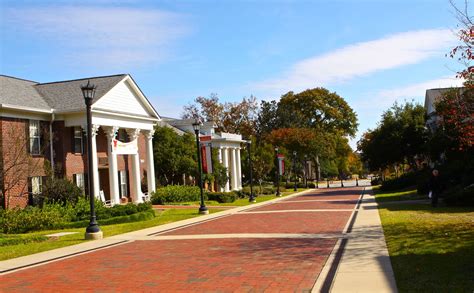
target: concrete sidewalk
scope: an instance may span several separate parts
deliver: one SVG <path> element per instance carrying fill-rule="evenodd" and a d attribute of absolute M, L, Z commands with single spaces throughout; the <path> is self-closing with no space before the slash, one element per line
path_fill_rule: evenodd
<path fill-rule="evenodd" d="M 353 213 L 352 219 L 347 225 L 345 230 L 346 238 L 339 240 L 330 256 L 317 281 L 311 292 L 397 292 L 396 284 L 386 244 L 382 226 L 379 215 L 377 202 L 376 204 L 371 187 L 368 187 L 363 196 L 360 204 Z"/>

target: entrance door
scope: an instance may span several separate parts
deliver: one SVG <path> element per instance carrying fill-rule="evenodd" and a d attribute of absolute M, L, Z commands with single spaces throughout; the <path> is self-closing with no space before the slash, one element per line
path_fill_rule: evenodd
<path fill-rule="evenodd" d="M 100 190 L 103 190 L 105 197 L 105 198 L 107 201 L 111 200 L 110 195 L 109 173 L 109 172 L 108 168 L 103 168 L 105 169 L 99 169 L 99 174 Z"/>

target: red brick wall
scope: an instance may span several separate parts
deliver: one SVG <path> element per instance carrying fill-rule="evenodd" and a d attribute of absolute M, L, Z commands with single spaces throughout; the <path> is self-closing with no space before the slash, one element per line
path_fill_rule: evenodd
<path fill-rule="evenodd" d="M 35 176 L 45 176 L 45 158 L 49 160 L 49 133 L 48 128 L 49 122 L 43 122 L 42 120 L 40 124 L 42 131 L 41 135 L 43 136 L 41 148 L 43 155 L 30 155 L 28 151 L 29 145 L 28 138 L 29 122 L 25 119 L 18 119 L 14 118 L 0 117 L 2 137 L 1 144 L 1 152 L 2 162 L 1 166 L 2 178 L 2 192 L 4 195 L 4 206 L 10 208 L 18 206 L 25 207 L 28 202 L 28 177 Z"/>
<path fill-rule="evenodd" d="M 8 167 L 9 163 L 13 161 L 15 157 L 22 159 L 18 165 L 12 168 L 6 173 L 2 172 L 5 176 L 1 179 L 2 187 L 6 196 L 5 204 L 11 207 L 16 206 L 25 207 L 28 202 L 28 176 L 45 176 L 44 163 L 44 158 L 49 159 L 49 122 L 42 122 L 41 127 L 45 130 L 42 149 L 45 152 L 43 156 L 32 156 L 27 153 L 28 141 L 28 120 L 0 117 L 1 129 L 0 144 L 1 159 L 0 168 Z M 84 150 L 83 154 L 74 153 L 73 146 L 73 127 L 65 127 L 64 121 L 53 121 L 53 142 L 55 171 L 58 176 L 73 180 L 73 174 L 83 173 L 87 173 L 87 144 L 84 136 Z M 118 170 L 127 170 L 129 175 L 129 183 L 130 195 L 133 196 L 134 184 L 132 177 L 132 160 L 131 156 L 125 155 L 117 155 Z M 142 181 L 146 172 L 146 139 L 144 135 L 140 134 L 138 140 L 138 149 L 140 161 L 140 175 Z M 107 158 L 107 138 L 103 130 L 100 128 L 96 137 L 98 158 Z M 102 184 L 108 184 L 108 180 Z M 109 187 L 103 187 L 104 191 Z"/>

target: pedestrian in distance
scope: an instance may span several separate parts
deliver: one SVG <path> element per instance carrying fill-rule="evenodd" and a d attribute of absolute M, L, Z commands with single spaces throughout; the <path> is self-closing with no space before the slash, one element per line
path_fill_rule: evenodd
<path fill-rule="evenodd" d="M 429 185 L 430 195 L 431 199 L 431 203 L 433 207 L 437 207 L 438 203 L 439 194 L 441 191 L 441 185 L 440 181 L 439 172 L 437 169 L 433 169 L 430 176 Z"/>

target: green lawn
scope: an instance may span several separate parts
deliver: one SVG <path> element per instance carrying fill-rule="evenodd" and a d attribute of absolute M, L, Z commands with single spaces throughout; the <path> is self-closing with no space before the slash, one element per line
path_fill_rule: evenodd
<path fill-rule="evenodd" d="M 380 204 L 380 214 L 387 244 L 399 291 L 404 292 L 473 292 L 474 288 L 474 207 L 444 207 L 432 208 L 429 204 L 385 203 L 390 197 L 400 201 L 399 197 L 407 197 L 411 192 L 383 194 L 376 190 L 376 197 Z"/>
<path fill-rule="evenodd" d="M 384 192 L 380 191 L 378 187 L 377 187 L 372 190 L 377 193 L 376 200 L 378 203 L 392 201 L 418 200 L 419 199 L 427 199 L 429 198 L 425 195 L 419 195 L 416 190 L 408 190 L 389 192 Z"/>
<path fill-rule="evenodd" d="M 231 203 L 220 203 L 216 201 L 205 201 L 205 205 L 210 206 L 245 206 L 253 204 L 254 203 L 249 202 L 249 198 L 244 198 L 242 199 L 238 199 L 235 201 Z M 277 198 L 274 194 L 272 195 L 260 195 L 256 197 L 256 201 L 257 203 L 266 201 L 271 200 Z M 169 205 L 198 205 L 201 203 L 198 201 L 194 201 L 192 202 L 185 202 L 169 203 Z M 283 192 L 282 191 L 282 196 L 287 196 L 295 193 L 296 192 L 292 190 L 288 190 Z M 298 188 L 298 189 L 297 193 L 305 190 L 308 190 L 304 188 Z"/>
<path fill-rule="evenodd" d="M 84 242 L 84 228 L 76 228 L 72 229 L 44 231 L 21 234 L 0 234 L 0 260 L 4 260 L 45 251 L 76 244 Z M 155 211 L 156 217 L 150 220 L 137 222 L 101 226 L 105 238 L 106 237 L 138 230 L 199 216 L 196 210 L 171 209 L 163 211 Z M 45 240 L 44 235 L 65 231 L 70 232 L 78 232 L 80 233 L 60 237 L 58 240 Z M 222 210 L 210 209 L 211 214 Z"/>

